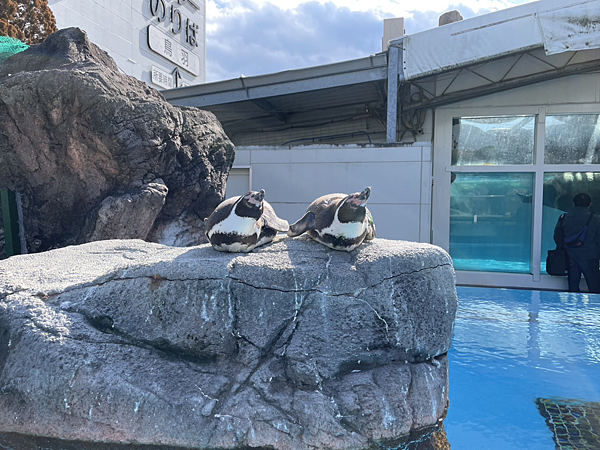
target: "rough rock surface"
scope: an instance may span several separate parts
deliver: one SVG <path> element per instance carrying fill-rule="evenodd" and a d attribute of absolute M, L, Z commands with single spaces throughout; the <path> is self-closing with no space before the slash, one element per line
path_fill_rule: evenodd
<path fill-rule="evenodd" d="M 249 254 L 220 253 L 205 245 L 188 248 L 167 247 L 138 240 L 102 241 L 31 255 L 15 256 L 0 262 L 0 444 L 17 434 L 103 443 L 115 442 L 190 448 L 346 449 L 395 448 L 402 442 L 420 439 L 438 425 L 447 405 L 448 355 L 457 305 L 453 267 L 446 252 L 432 245 L 376 239 L 349 253 L 333 251 L 304 237 L 294 239 L 277 237 L 274 243 Z"/>
<path fill-rule="evenodd" d="M 170 105 L 160 93 L 135 78 L 122 74 L 109 56 L 88 40 L 84 32 L 75 27 L 58 31 L 39 44 L 11 57 L 0 66 L 0 188 L 7 188 L 22 194 L 26 237 L 29 253 L 98 239 L 117 238 L 138 238 L 170 244 L 198 244 L 203 235 L 202 222 L 223 199 L 226 179 L 234 157 L 234 148 L 213 114 L 197 109 Z"/>

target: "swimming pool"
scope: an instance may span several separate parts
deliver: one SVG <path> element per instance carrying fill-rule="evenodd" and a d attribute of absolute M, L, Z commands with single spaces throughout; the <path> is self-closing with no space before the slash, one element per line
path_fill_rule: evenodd
<path fill-rule="evenodd" d="M 600 449 L 600 330 L 600 295 L 480 288 L 458 287 L 459 304 L 452 345 L 449 355 L 450 363 L 449 411 L 445 423 L 448 438 L 453 450 L 505 450 Z M 575 436 L 579 430 L 584 436 Z M 556 433 L 559 444 L 554 443 Z"/>

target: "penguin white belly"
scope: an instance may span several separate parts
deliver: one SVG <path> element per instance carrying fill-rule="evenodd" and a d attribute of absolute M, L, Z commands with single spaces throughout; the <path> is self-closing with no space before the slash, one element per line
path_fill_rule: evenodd
<path fill-rule="evenodd" d="M 360 222 L 356 222 L 342 223 L 338 221 L 337 216 L 330 226 L 319 231 L 318 232 L 319 235 L 327 234 L 348 239 L 355 239 L 362 235 L 365 231 L 368 224 L 367 221 Z"/>
<path fill-rule="evenodd" d="M 256 242 L 260 233 L 260 229 L 258 223 L 254 218 L 242 217 L 232 214 L 222 221 L 212 227 L 207 235 L 213 246 L 217 251 L 238 252 L 249 252 L 256 247 Z M 253 243 L 246 242 L 243 238 L 256 236 L 256 239 Z M 230 236 L 230 239 L 225 239 L 228 243 L 215 244 L 225 236 Z"/>
<path fill-rule="evenodd" d="M 246 217 L 242 217 L 232 214 L 225 219 L 217 224 L 209 231 L 208 235 L 209 239 L 214 233 L 229 234 L 248 235 L 259 234 L 260 230 L 256 219 Z"/>
<path fill-rule="evenodd" d="M 309 235 L 319 242 L 328 247 L 337 250 L 352 251 L 362 243 L 368 223 L 366 221 L 362 222 L 358 222 L 340 223 L 336 218 L 332 224 L 328 227 L 320 230 L 309 231 Z"/>

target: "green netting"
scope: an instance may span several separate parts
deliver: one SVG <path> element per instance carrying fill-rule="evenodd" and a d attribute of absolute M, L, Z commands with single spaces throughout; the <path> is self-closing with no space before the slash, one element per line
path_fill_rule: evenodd
<path fill-rule="evenodd" d="M 0 63 L 2 63 L 9 57 L 13 55 L 22 51 L 26 50 L 29 46 L 17 39 L 5 36 L 0 36 Z"/>
<path fill-rule="evenodd" d="M 553 397 L 555 398 L 538 398 L 536 402 L 539 410 L 553 434 L 556 450 L 600 450 L 600 403 L 588 402 L 581 400 L 572 400 Z"/>

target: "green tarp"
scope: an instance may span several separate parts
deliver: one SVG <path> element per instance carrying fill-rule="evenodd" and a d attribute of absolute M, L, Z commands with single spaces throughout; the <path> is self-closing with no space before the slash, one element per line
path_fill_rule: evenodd
<path fill-rule="evenodd" d="M 0 36 L 0 63 L 2 63 L 11 56 L 22 51 L 30 47 L 19 40 L 14 38 L 4 36 Z"/>

